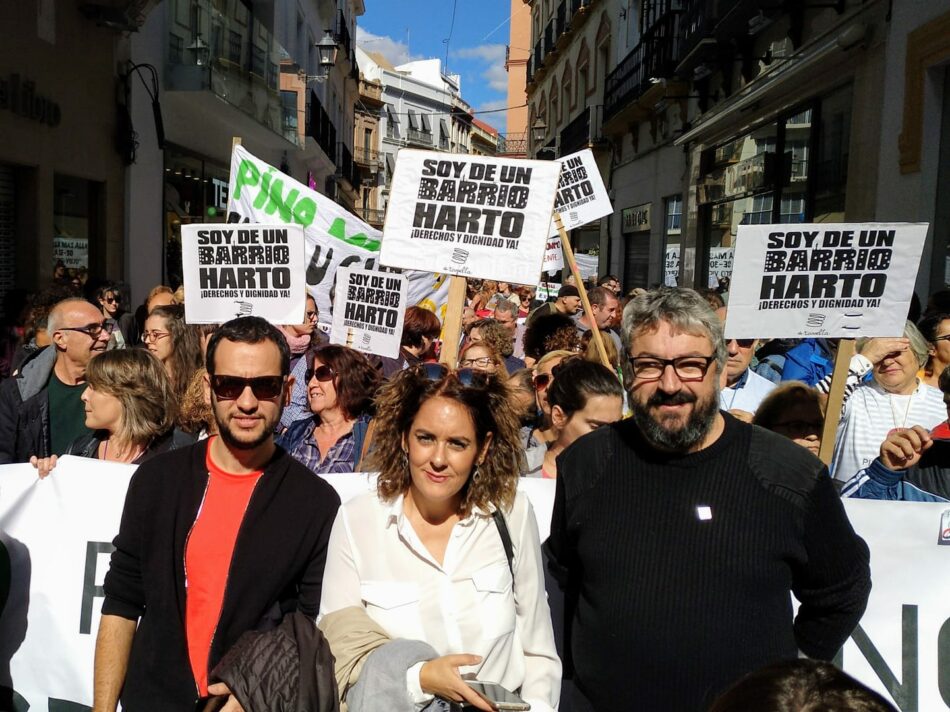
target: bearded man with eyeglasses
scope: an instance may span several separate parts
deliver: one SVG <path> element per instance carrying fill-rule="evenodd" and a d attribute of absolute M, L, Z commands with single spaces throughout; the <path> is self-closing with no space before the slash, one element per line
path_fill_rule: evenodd
<path fill-rule="evenodd" d="M 574 683 L 572 710 L 701 710 L 737 679 L 770 663 L 803 655 L 830 660 L 848 637 L 863 613 L 870 590 L 869 549 L 853 531 L 826 468 L 812 454 L 783 437 L 745 423 L 720 410 L 719 393 L 728 356 L 721 323 L 704 298 L 692 290 L 662 287 L 635 298 L 623 312 L 623 341 L 629 357 L 631 419 L 604 426 L 579 439 L 557 458 L 556 492 L 550 538 L 545 546 L 551 572 L 565 591 L 565 671 Z M 792 616 L 792 592 L 802 604 Z"/>
<path fill-rule="evenodd" d="M 80 298 L 69 298 L 56 304 L 49 313 L 47 327 L 52 344 L 38 352 L 20 368 L 17 374 L 0 384 L 0 464 L 28 462 L 31 456 L 46 457 L 63 454 L 72 441 L 90 433 L 85 424 L 85 407 L 81 397 L 86 386 L 85 375 L 86 367 L 93 356 L 106 350 L 115 322 L 106 322 L 101 312 L 89 302 Z"/>
<path fill-rule="evenodd" d="M 273 433 L 294 382 L 289 373 L 290 351 L 279 329 L 257 317 L 243 317 L 224 324 L 215 331 L 207 348 L 205 389 L 220 435 L 143 463 L 132 478 L 107 576 L 95 657 L 94 710 L 114 712 L 121 695 L 123 709 L 190 712 L 204 708 L 208 697 L 231 695 L 226 685 L 208 678 L 211 671 L 244 632 L 274 626 L 281 614 L 295 609 L 312 618 L 318 613 L 329 534 L 340 500 L 334 489 L 275 445 Z M 233 696 L 225 704 L 224 710 L 241 709 Z"/>

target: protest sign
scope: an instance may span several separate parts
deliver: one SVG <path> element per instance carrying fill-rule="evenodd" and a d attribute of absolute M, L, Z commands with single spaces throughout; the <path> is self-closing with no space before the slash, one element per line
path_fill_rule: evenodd
<path fill-rule="evenodd" d="M 53 237 L 53 258 L 55 263 L 61 261 L 66 268 L 81 268 L 88 267 L 88 239 L 82 238 L 75 238 L 63 235 L 58 235 Z"/>
<path fill-rule="evenodd" d="M 10 591 L 0 616 L 0 685 L 13 690 L 14 709 L 76 711 L 90 708 L 92 701 L 94 651 L 103 593 L 101 587 L 119 524 L 127 486 L 136 467 L 65 455 L 50 476 L 40 481 L 34 468 L 28 464 L 3 466 L 0 490 L 0 559 L 5 551 L 10 563 Z"/>
<path fill-rule="evenodd" d="M 335 202 L 257 158 L 240 145 L 235 145 L 232 152 L 230 181 L 228 189 L 228 223 L 293 223 L 303 227 L 305 240 L 306 286 L 318 305 L 321 325 L 330 326 L 331 292 L 337 270 L 341 267 L 376 269 L 379 265 L 379 251 L 382 233 L 349 212 Z M 448 300 L 448 284 L 444 275 L 411 269 L 405 272 L 409 282 L 407 304 L 425 307 L 442 317 Z M 418 262 L 410 267 L 419 268 Z"/>
<path fill-rule="evenodd" d="M 549 237 L 546 243 L 542 269 L 543 272 L 555 272 L 564 268 L 563 252 L 559 235 L 554 237 Z"/>
<path fill-rule="evenodd" d="M 438 152 L 401 149 L 398 154 L 387 213 L 380 259 L 384 266 L 412 269 L 426 263 L 435 272 L 523 284 L 536 282 L 540 274 L 561 162 L 444 154 Z"/>
<path fill-rule="evenodd" d="M 571 230 L 613 213 L 613 207 L 591 149 L 586 149 L 560 158 L 562 165 L 553 212 L 560 213 L 564 230 Z M 550 236 L 558 236 L 558 231 L 552 222 Z"/>
<path fill-rule="evenodd" d="M 186 295 L 193 297 L 185 300 L 185 315 L 187 323 L 220 323 L 239 316 L 260 316 L 275 324 L 299 324 L 304 322 L 306 292 L 303 229 L 298 225 L 267 225 L 246 223 L 241 225 L 218 224 L 194 224 L 181 226 L 183 276 Z"/>
<path fill-rule="evenodd" d="M 393 358 L 398 357 L 404 320 L 407 282 L 406 277 L 398 274 L 359 269 L 343 268 L 338 271 L 332 328 L 330 335 L 331 343 L 342 344 L 359 351 Z"/>
<path fill-rule="evenodd" d="M 895 223 L 863 224 L 812 224 L 739 226 L 733 270 L 743 275 L 731 285 L 725 334 L 727 338 L 898 336 L 902 335 L 927 229 L 927 224 Z"/>
<path fill-rule="evenodd" d="M 714 247 L 709 249 L 709 260 L 708 267 L 710 276 L 718 278 L 728 277 L 731 278 L 734 260 L 734 247 Z"/>
<path fill-rule="evenodd" d="M 680 266 L 680 245 L 667 245 L 665 253 L 664 285 L 674 287 L 678 285 Z"/>

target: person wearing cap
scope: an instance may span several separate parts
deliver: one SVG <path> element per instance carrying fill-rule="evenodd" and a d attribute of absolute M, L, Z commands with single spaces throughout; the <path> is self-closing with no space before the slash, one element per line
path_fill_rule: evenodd
<path fill-rule="evenodd" d="M 574 315 L 580 307 L 581 303 L 579 292 L 575 286 L 571 285 L 564 285 L 558 290 L 557 299 L 553 302 L 547 302 L 531 312 L 526 319 L 526 327 L 530 325 L 537 317 L 549 314 L 558 313 L 569 317 Z"/>

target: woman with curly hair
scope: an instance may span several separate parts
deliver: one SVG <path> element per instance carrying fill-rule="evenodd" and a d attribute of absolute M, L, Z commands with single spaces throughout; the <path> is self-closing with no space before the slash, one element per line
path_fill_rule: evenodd
<path fill-rule="evenodd" d="M 576 353 L 580 352 L 581 338 L 573 321 L 570 317 L 561 314 L 539 315 L 527 326 L 524 337 L 525 363 L 529 366 L 534 366 L 542 356 L 552 351 L 564 350 Z"/>
<path fill-rule="evenodd" d="M 316 474 L 355 472 L 360 461 L 370 420 L 373 398 L 381 379 L 378 373 L 363 354 L 344 346 L 330 344 L 307 353 L 307 369 L 304 377 L 312 416 L 294 422 L 275 442 Z"/>
<path fill-rule="evenodd" d="M 524 362 L 513 356 L 514 346 L 513 333 L 501 323 L 492 318 L 475 320 L 465 328 L 465 344 L 485 343 L 501 356 L 504 368 L 508 374 L 525 367 Z"/>
<path fill-rule="evenodd" d="M 181 403 L 185 397 L 194 374 L 202 365 L 200 333 L 196 327 L 186 324 L 183 305 L 157 306 L 150 312 L 142 332 L 142 340 L 149 352 L 156 356 L 163 365 L 171 382 L 177 403 Z"/>
<path fill-rule="evenodd" d="M 352 712 L 360 712 L 358 687 L 372 683 L 379 694 L 380 678 L 373 674 L 378 660 L 385 660 L 391 683 L 385 692 L 393 710 L 417 709 L 435 698 L 467 703 L 487 712 L 492 708 L 466 684 L 465 679 L 491 680 L 519 693 L 537 711 L 552 711 L 558 703 L 561 666 L 555 650 L 550 614 L 545 595 L 537 521 L 528 499 L 516 491 L 521 459 L 516 415 L 507 403 L 508 391 L 495 377 L 466 370 L 451 372 L 439 364 L 427 364 L 399 373 L 381 389 L 376 400 L 378 426 L 372 465 L 379 470 L 376 492 L 357 497 L 342 506 L 330 534 L 320 614 L 357 609 L 368 630 L 391 640 L 369 654 L 355 687 L 340 687 Z M 331 647 L 339 658 L 340 650 L 330 636 Z"/>

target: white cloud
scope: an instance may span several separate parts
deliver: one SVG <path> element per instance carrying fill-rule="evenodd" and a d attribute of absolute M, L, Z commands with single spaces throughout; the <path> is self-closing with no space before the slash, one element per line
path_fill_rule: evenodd
<path fill-rule="evenodd" d="M 397 66 L 419 58 L 418 56 L 411 56 L 408 45 L 404 42 L 389 37 L 374 34 L 357 25 L 356 32 L 356 44 L 368 53 L 378 53 L 385 57 L 392 65 Z"/>
<path fill-rule="evenodd" d="M 488 65 L 481 74 L 490 89 L 496 92 L 507 92 L 507 70 L 505 69 L 506 45 L 500 44 L 485 44 L 477 46 L 456 50 L 451 53 L 453 57 L 461 59 L 472 59 Z"/>
<path fill-rule="evenodd" d="M 491 125 L 497 129 L 503 134 L 506 130 L 506 111 L 495 111 L 492 113 L 478 113 L 480 112 L 497 110 L 506 108 L 508 103 L 506 98 L 484 101 L 475 110 L 475 116 L 480 120 Z"/>

